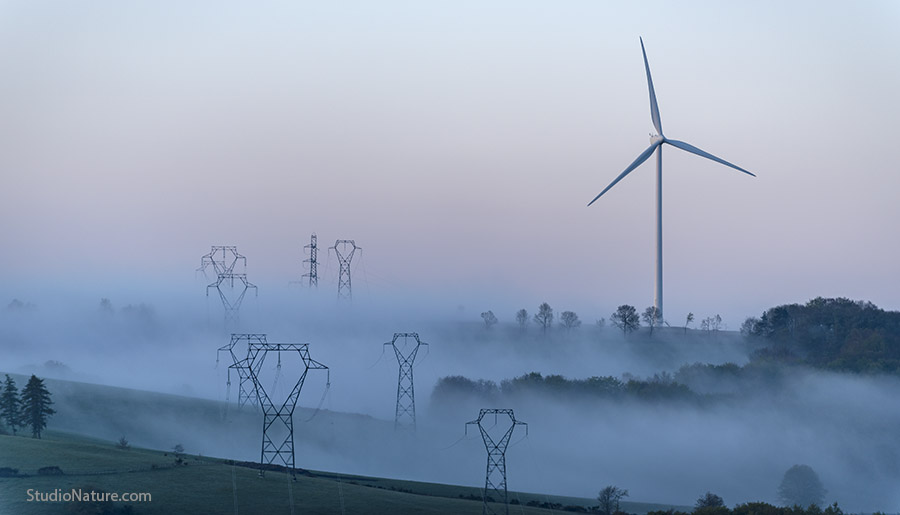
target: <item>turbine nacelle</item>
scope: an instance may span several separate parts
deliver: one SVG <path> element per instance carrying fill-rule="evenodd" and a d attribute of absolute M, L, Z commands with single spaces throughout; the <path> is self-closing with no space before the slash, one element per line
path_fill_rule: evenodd
<path fill-rule="evenodd" d="M 664 143 L 724 165 L 752 176 L 756 176 L 748 171 L 683 141 L 667 139 L 663 134 L 662 127 L 657 100 L 651 76 L 645 49 L 641 38 L 641 46 L 647 79 L 649 93 L 651 120 L 657 133 L 650 135 L 650 146 L 635 159 L 630 165 L 590 202 L 588 206 L 592 204 L 627 175 L 644 162 Z"/>

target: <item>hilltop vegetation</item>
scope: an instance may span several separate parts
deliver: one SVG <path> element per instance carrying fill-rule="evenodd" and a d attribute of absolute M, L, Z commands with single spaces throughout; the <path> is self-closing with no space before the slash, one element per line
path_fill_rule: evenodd
<path fill-rule="evenodd" d="M 742 366 L 732 362 L 721 364 L 698 363 L 683 365 L 671 374 L 663 371 L 643 380 L 624 372 L 620 378 L 612 376 L 595 376 L 583 379 L 533 372 L 498 382 L 481 379 L 472 379 L 459 375 L 440 378 L 432 392 L 432 400 L 438 405 L 448 406 L 465 398 L 489 402 L 510 402 L 532 394 L 540 394 L 567 400 L 590 400 L 660 402 L 687 402 L 700 405 L 774 391 L 805 367 L 833 370 L 839 372 L 900 373 L 900 312 L 884 311 L 870 302 L 819 298 L 802 305 L 792 304 L 767 309 L 759 318 L 748 318 L 742 328 L 750 361 Z M 639 346 L 656 345 L 660 350 L 691 344 L 691 337 L 681 335 L 681 331 L 672 331 L 652 341 L 649 329 L 641 338 L 628 340 L 628 345 Z"/>
<path fill-rule="evenodd" d="M 817 505 L 813 504 L 805 508 L 797 505 L 790 507 L 779 507 L 763 502 L 753 502 L 736 505 L 732 510 L 725 506 L 699 506 L 690 513 L 671 510 L 648 512 L 648 515 L 760 515 L 844 515 L 843 510 L 835 503 L 823 509 Z M 884 515 L 877 512 L 872 515 Z"/>
<path fill-rule="evenodd" d="M 867 301 L 817 297 L 804 304 L 784 304 L 767 309 L 758 317 L 747 317 L 739 332 L 747 339 L 748 348 L 759 347 L 752 359 L 784 363 L 802 363 L 813 367 L 840 371 L 863 372 L 900 372 L 900 312 L 886 311 Z M 690 324 L 695 320 L 692 312 L 688 314 L 682 331 L 657 318 L 654 307 L 648 307 L 641 316 L 635 306 L 621 305 L 610 317 L 611 329 L 619 329 L 628 341 L 655 341 L 667 344 L 686 344 L 697 337 L 697 330 L 691 330 L 692 336 L 688 334 Z M 554 324 L 553 309 L 545 302 L 534 316 L 534 322 L 541 328 L 540 335 L 545 338 Z M 700 320 L 700 335 L 720 337 L 723 327 L 721 317 L 717 315 Z M 526 334 L 529 318 L 528 312 L 523 308 L 515 315 L 520 333 L 512 335 L 518 340 L 526 340 L 535 336 Z M 559 326 L 565 330 L 565 336 L 581 325 L 575 312 L 568 311 L 561 317 Z M 603 332 L 607 324 L 605 317 L 597 320 L 594 331 Z M 491 319 L 488 329 L 498 323 L 491 311 Z M 662 333 L 660 338 L 654 338 L 654 330 Z"/>
<path fill-rule="evenodd" d="M 768 309 L 758 318 L 751 317 L 745 321 L 742 331 L 746 336 L 763 340 L 768 346 L 757 353 L 756 358 L 786 363 L 801 363 L 820 368 L 842 371 L 863 372 L 900 372 L 900 312 L 882 310 L 870 302 L 854 301 L 844 298 L 827 298 L 818 297 L 804 304 L 787 304 Z"/>

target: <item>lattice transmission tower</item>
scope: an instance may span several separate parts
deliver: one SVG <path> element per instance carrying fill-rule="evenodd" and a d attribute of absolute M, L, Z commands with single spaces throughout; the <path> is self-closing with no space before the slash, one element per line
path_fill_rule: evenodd
<path fill-rule="evenodd" d="M 395 416 L 395 429 L 416 431 L 416 416 L 413 375 L 413 368 L 417 354 L 421 346 L 427 346 L 428 344 L 420 340 L 417 333 L 394 333 L 392 341 L 383 344 L 383 346 L 392 346 L 398 361 L 399 369 Z M 402 338 L 402 344 L 398 348 L 397 341 Z M 416 345 L 413 346 L 409 339 L 413 339 Z"/>
<path fill-rule="evenodd" d="M 238 376 L 238 406 L 250 404 L 258 407 L 258 399 L 254 390 L 254 386 L 250 371 L 250 344 L 261 345 L 266 344 L 266 334 L 232 333 L 230 344 L 220 347 L 217 351 L 217 366 L 219 362 L 219 355 L 227 351 L 233 363 L 228 366 L 226 389 L 226 402 L 230 400 L 231 378 L 232 369 Z"/>
<path fill-rule="evenodd" d="M 362 248 L 357 246 L 353 240 L 336 240 L 335 245 L 328 249 L 335 251 L 339 264 L 338 293 L 338 299 L 345 299 L 350 300 L 352 297 L 351 274 L 350 266 L 352 258 L 357 250 L 361 252 Z"/>
<path fill-rule="evenodd" d="M 289 468 L 293 477 L 296 467 L 293 416 L 300 393 L 310 370 L 327 370 L 326 391 L 330 386 L 330 371 L 328 367 L 311 358 L 307 344 L 287 343 L 267 343 L 264 335 L 259 335 L 260 339 L 249 341 L 247 362 L 249 374 L 254 386 L 254 392 L 264 417 L 260 463 L 260 475 L 264 475 L 264 466 L 273 464 L 277 461 Z M 269 353 L 278 353 L 278 367 L 280 372 L 282 353 L 299 356 L 302 366 L 302 372 L 283 402 L 279 402 L 271 397 L 264 387 L 260 378 L 260 372 Z"/>
<path fill-rule="evenodd" d="M 238 253 L 236 246 L 212 246 L 209 254 L 202 256 L 201 265 L 197 270 L 206 274 L 206 269 L 211 265 L 216 273 L 216 281 L 208 285 L 206 293 L 208 298 L 210 289 L 215 288 L 219 295 L 225 311 L 225 324 L 232 323 L 236 325 L 239 319 L 239 311 L 247 290 L 252 289 L 258 294 L 257 286 L 247 281 L 246 266 L 246 257 Z M 223 285 L 229 288 L 233 291 L 236 279 L 242 285 L 236 299 L 230 300 L 223 289 Z M 241 266 L 241 272 L 234 271 L 239 262 Z"/>
<path fill-rule="evenodd" d="M 506 466 L 506 452 L 509 442 L 514 430 L 517 425 L 524 425 L 527 433 L 527 423 L 516 420 L 512 409 L 481 409 L 477 419 L 466 423 L 466 434 L 469 424 L 476 424 L 480 430 L 488 455 L 485 484 L 483 495 L 483 515 L 494 514 L 509 515 Z M 508 416 L 510 424 L 505 432 L 491 434 L 490 429 L 496 426 L 501 416 Z M 494 414 L 494 424 L 486 429 L 483 424 L 484 416 Z M 495 505 L 494 494 L 502 504 L 502 508 Z"/>
<path fill-rule="evenodd" d="M 317 237 L 315 233 L 312 233 L 309 245 L 304 246 L 305 251 L 307 248 L 309 253 L 309 258 L 305 259 L 303 263 L 308 263 L 309 272 L 301 277 L 310 279 L 308 284 L 310 288 L 317 287 L 318 282 L 317 269 Z"/>

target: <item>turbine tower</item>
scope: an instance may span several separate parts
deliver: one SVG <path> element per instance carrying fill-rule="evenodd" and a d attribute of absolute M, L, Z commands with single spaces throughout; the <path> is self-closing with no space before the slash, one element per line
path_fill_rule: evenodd
<path fill-rule="evenodd" d="M 656 213 L 657 217 L 656 236 L 656 287 L 654 303 L 658 320 L 663 321 L 663 268 L 662 245 L 662 145 L 667 144 L 711 160 L 755 177 L 753 173 L 726 161 L 685 142 L 666 138 L 663 133 L 657 100 L 653 85 L 649 66 L 643 42 L 641 37 L 641 45 L 648 83 L 651 117 L 652 121 L 657 133 L 650 136 L 650 146 L 642 153 L 615 179 L 587 205 L 590 206 L 622 179 L 645 161 L 655 152 L 657 153 L 656 188 Z"/>

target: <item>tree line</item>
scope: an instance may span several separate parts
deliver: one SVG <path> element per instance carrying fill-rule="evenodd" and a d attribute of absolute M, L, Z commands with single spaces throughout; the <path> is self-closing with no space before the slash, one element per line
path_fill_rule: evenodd
<path fill-rule="evenodd" d="M 781 504 L 778 506 L 763 502 L 752 502 L 740 504 L 731 509 L 726 506 L 723 498 L 709 491 L 698 498 L 691 513 L 672 509 L 651 511 L 646 515 L 844 515 L 843 511 L 836 502 L 822 509 L 827 491 L 815 471 L 807 465 L 798 464 L 791 467 L 786 471 L 777 489 L 777 496 Z M 629 491 L 614 485 L 608 485 L 601 490 L 596 498 L 598 505 L 588 507 L 573 505 L 564 506 L 557 503 L 530 501 L 528 505 L 571 512 L 596 513 L 603 515 L 630 515 L 622 508 L 623 499 L 629 496 Z M 884 515 L 880 511 L 872 515 Z"/>
<path fill-rule="evenodd" d="M 516 321 L 522 330 L 526 329 L 531 321 L 535 322 L 541 329 L 544 333 L 552 327 L 555 319 L 554 311 L 550 305 L 545 302 L 538 307 L 538 312 L 530 316 L 527 310 L 523 308 L 518 311 L 515 316 Z M 581 326 L 581 321 L 576 313 L 572 311 L 563 311 L 559 317 L 559 325 L 566 329 L 567 331 Z M 481 316 L 487 328 L 490 328 L 499 322 L 499 321 L 492 311 L 482 312 Z"/>
<path fill-rule="evenodd" d="M 41 433 L 46 427 L 48 418 L 56 412 L 51 407 L 53 403 L 49 391 L 42 380 L 32 375 L 20 394 L 15 382 L 10 376 L 6 375 L 0 399 L 0 416 L 6 428 L 15 435 L 19 429 L 31 428 L 32 438 L 41 438 Z"/>
<path fill-rule="evenodd" d="M 780 506 L 776 506 L 765 502 L 753 502 L 740 504 L 731 509 L 726 506 L 723 498 L 709 491 L 699 497 L 690 513 L 673 510 L 664 510 L 650 511 L 646 515 L 844 515 L 843 511 L 836 502 L 822 509 L 827 492 L 818 475 L 809 465 L 797 464 L 786 470 L 776 492 Z M 620 500 L 629 495 L 627 490 L 610 484 L 601 490 L 597 498 L 600 504 L 584 511 L 598 512 L 604 515 L 628 515 L 620 509 Z M 874 515 L 885 515 L 877 511 Z"/>
<path fill-rule="evenodd" d="M 461 397 L 471 397 L 490 401 L 522 395 L 528 395 L 537 393 L 570 398 L 621 400 L 634 399 L 650 401 L 685 401 L 702 402 L 706 397 L 694 392 L 683 384 L 675 382 L 672 376 L 664 372 L 647 379 L 627 378 L 623 380 L 612 376 L 592 377 L 585 379 L 569 379 L 559 375 L 543 375 L 537 372 L 532 372 L 515 378 L 502 380 L 499 384 L 493 381 L 480 379 L 475 380 L 460 376 L 447 376 L 439 379 L 432 392 L 432 401 L 437 405 L 452 405 Z"/>
<path fill-rule="evenodd" d="M 544 375 L 536 371 L 498 382 L 481 379 L 472 379 L 458 375 L 439 378 L 432 391 L 432 400 L 436 405 L 451 406 L 461 399 L 470 398 L 490 402 L 507 401 L 514 397 L 536 394 L 550 396 L 563 400 L 584 400 L 590 402 L 604 400 L 616 401 L 635 400 L 655 402 L 685 402 L 700 406 L 708 406 L 738 397 L 751 396 L 760 392 L 777 390 L 796 373 L 795 367 L 785 363 L 783 357 L 764 348 L 752 354 L 749 362 L 741 366 L 731 362 L 720 364 L 693 363 L 683 365 L 673 373 L 661 372 L 645 378 L 639 378 L 626 373 L 620 377 L 608 376 L 595 376 L 583 379 L 566 377 L 556 374 Z"/>
<path fill-rule="evenodd" d="M 655 329 L 664 325 L 671 326 L 661 316 L 656 306 L 649 306 L 641 313 L 633 306 L 625 304 L 620 306 L 611 314 L 609 319 L 613 326 L 622 331 L 625 336 L 640 329 L 643 323 L 649 331 L 651 337 Z M 531 314 L 524 308 L 517 311 L 515 315 L 516 322 L 521 330 L 525 330 L 532 321 L 545 333 L 553 327 L 556 316 L 553 309 L 547 302 L 540 304 L 536 313 Z M 567 310 L 560 313 L 558 319 L 558 325 L 567 331 L 580 327 L 582 323 L 576 312 Z M 717 314 L 713 317 L 707 317 L 701 321 L 701 329 L 705 331 L 718 331 L 724 327 L 721 316 Z M 480 314 L 486 328 L 490 329 L 500 322 L 492 310 L 488 310 Z M 685 333 L 695 318 L 693 313 L 688 313 L 683 326 Z M 596 325 L 601 329 L 606 326 L 606 318 L 601 318 L 596 321 Z"/>

